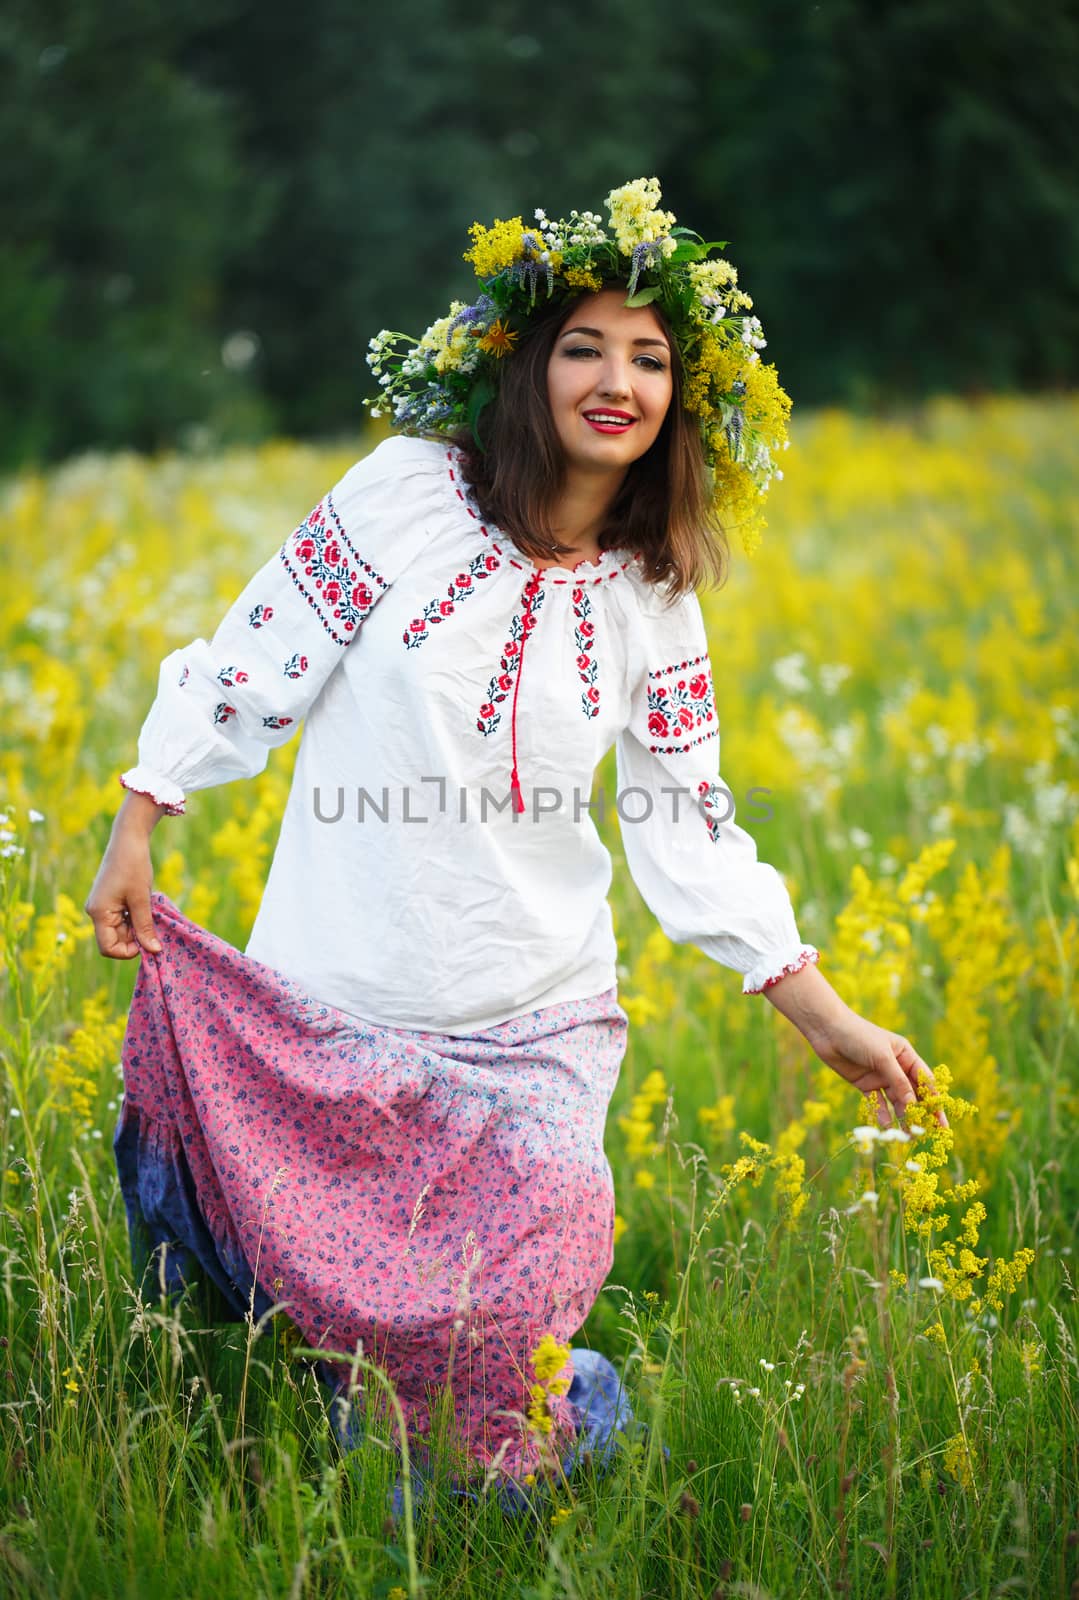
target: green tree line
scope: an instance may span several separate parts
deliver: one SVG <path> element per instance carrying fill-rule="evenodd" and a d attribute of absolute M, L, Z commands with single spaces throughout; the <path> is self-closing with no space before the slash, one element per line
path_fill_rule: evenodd
<path fill-rule="evenodd" d="M 273 430 L 304 436 L 354 429 L 371 384 L 364 359 L 369 335 L 385 326 L 420 332 L 471 280 L 462 256 L 470 220 L 601 207 L 608 189 L 639 174 L 660 177 L 666 206 L 709 238 L 726 240 L 794 404 L 890 405 L 931 392 L 1070 385 L 1079 359 L 1079 187 L 1069 134 L 1079 108 L 1079 11 L 1056 0 L 832 0 L 686 0 L 681 4 L 496 0 L 483 9 L 452 0 L 396 0 L 392 6 L 357 6 L 354 0 L 185 0 L 9 0 L 0 21 L 0 384 L 0 466 L 47 461 L 84 448 L 238 441 Z"/>

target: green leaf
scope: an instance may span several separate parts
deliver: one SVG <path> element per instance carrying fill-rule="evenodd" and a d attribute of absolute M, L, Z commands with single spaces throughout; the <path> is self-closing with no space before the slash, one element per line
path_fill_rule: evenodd
<path fill-rule="evenodd" d="M 477 427 L 480 414 L 495 396 L 496 386 L 488 376 L 482 376 L 477 381 L 469 397 L 467 411 L 467 420 L 469 428 L 478 446 L 483 449 L 482 441 L 480 440 Z"/>
<path fill-rule="evenodd" d="M 630 308 L 642 307 L 650 304 L 659 297 L 660 291 L 659 286 L 650 286 L 633 294 L 624 303 L 625 307 Z"/>
<path fill-rule="evenodd" d="M 681 240 L 673 253 L 666 258 L 667 263 L 676 265 L 686 262 L 694 262 L 699 260 L 706 254 L 706 250 L 703 246 L 688 240 Z"/>

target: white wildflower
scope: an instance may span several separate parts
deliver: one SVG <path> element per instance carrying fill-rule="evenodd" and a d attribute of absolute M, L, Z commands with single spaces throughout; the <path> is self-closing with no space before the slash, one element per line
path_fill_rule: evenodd
<path fill-rule="evenodd" d="M 822 663 L 818 669 L 818 673 L 821 685 L 827 695 L 832 695 L 851 674 L 852 668 L 844 663 Z"/>
<path fill-rule="evenodd" d="M 794 652 L 777 660 L 773 666 L 774 675 L 785 690 L 791 694 L 810 690 L 810 681 L 805 671 L 806 657 L 803 652 Z"/>

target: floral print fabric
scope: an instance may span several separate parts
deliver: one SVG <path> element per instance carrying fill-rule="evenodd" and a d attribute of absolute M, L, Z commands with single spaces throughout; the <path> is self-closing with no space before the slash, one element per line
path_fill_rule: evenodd
<path fill-rule="evenodd" d="M 625 1050 L 628 1021 L 614 991 L 544 1008 L 465 1037 L 371 1025 L 312 998 L 299 985 L 189 920 L 166 896 L 155 892 L 151 903 L 162 952 L 142 955 L 123 1046 L 124 1093 L 114 1146 L 134 1247 L 157 1249 L 167 1288 L 180 1289 L 195 1265 L 215 1281 L 237 1314 L 279 1304 L 312 1346 L 351 1354 L 358 1340 L 394 1381 L 412 1432 L 427 1433 L 432 1392 L 450 1382 L 457 1423 L 472 1455 L 487 1466 L 508 1438 L 501 1470 L 523 1475 L 537 1458 L 523 1425 L 533 1376 L 527 1358 L 546 1332 L 563 1344 L 582 1325 L 610 1269 L 613 1254 L 614 1182 L 602 1145 L 606 1115 Z M 556 1444 L 571 1441 L 582 1423 L 568 1396 L 552 1400 Z"/>

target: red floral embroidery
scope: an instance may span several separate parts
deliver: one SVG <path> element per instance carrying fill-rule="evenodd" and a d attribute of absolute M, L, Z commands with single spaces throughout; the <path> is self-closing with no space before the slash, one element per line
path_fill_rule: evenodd
<path fill-rule="evenodd" d="M 718 844 L 722 825 L 732 817 L 734 808 L 732 792 L 720 783 L 703 780 L 698 785 L 698 802 L 712 841 Z"/>
<path fill-rule="evenodd" d="M 576 620 L 575 639 L 578 648 L 577 665 L 580 678 L 585 687 L 581 700 L 582 709 L 585 716 L 591 718 L 599 714 L 600 691 L 597 682 L 598 665 L 592 655 L 595 643 L 595 630 L 592 618 L 593 607 L 590 598 L 582 586 L 576 586 L 572 592 L 573 613 Z"/>
<path fill-rule="evenodd" d="M 655 741 L 676 741 L 648 745 L 651 752 L 660 754 L 683 753 L 718 736 L 718 721 L 716 716 L 710 663 L 707 654 L 648 673 L 647 693 L 648 730 Z"/>
<path fill-rule="evenodd" d="M 280 557 L 294 584 L 318 616 L 321 623 L 334 642 L 346 646 L 389 585 L 377 571 L 360 557 L 349 539 L 332 503 L 332 495 L 328 495 L 312 511 L 281 549 Z M 268 620 L 265 610 L 261 620 Z"/>
<path fill-rule="evenodd" d="M 267 728 L 274 729 L 280 729 L 291 725 L 293 720 L 292 717 L 272 715 L 263 717 L 262 721 L 262 725 Z"/>
<path fill-rule="evenodd" d="M 221 668 L 217 674 L 217 680 L 223 687 L 230 689 L 248 682 L 250 677 L 247 672 L 232 666 Z"/>
<path fill-rule="evenodd" d="M 189 666 L 185 663 L 178 681 L 178 685 L 181 687 L 185 686 L 190 674 Z"/>
<path fill-rule="evenodd" d="M 272 619 L 274 613 L 271 606 L 257 603 L 249 615 L 249 624 L 253 629 L 257 629 Z"/>
<path fill-rule="evenodd" d="M 215 725 L 219 725 L 227 723 L 230 719 L 236 715 L 235 707 L 222 702 L 215 707 L 213 715 L 213 721 Z"/>
<path fill-rule="evenodd" d="M 417 648 L 429 637 L 429 625 L 437 625 L 454 613 L 457 604 L 474 593 L 477 582 L 485 580 L 498 570 L 501 564 L 499 555 L 485 550 L 471 560 L 467 572 L 459 573 L 446 590 L 448 598 L 435 597 L 425 605 L 422 617 L 413 619 L 403 635 L 403 642 L 407 648 Z"/>
<path fill-rule="evenodd" d="M 523 595 L 520 608 L 511 621 L 508 640 L 503 648 L 499 670 L 492 677 L 488 686 L 486 699 L 479 709 L 476 728 L 486 736 L 494 732 L 500 724 L 502 713 L 495 708 L 504 701 L 511 690 L 519 668 L 523 643 L 534 627 L 537 614 L 541 608 L 546 592 L 540 585 L 538 572 L 530 578 Z"/>
<path fill-rule="evenodd" d="M 296 653 L 284 665 L 284 674 L 291 679 L 299 679 L 308 669 L 308 658 L 304 655 Z"/>

